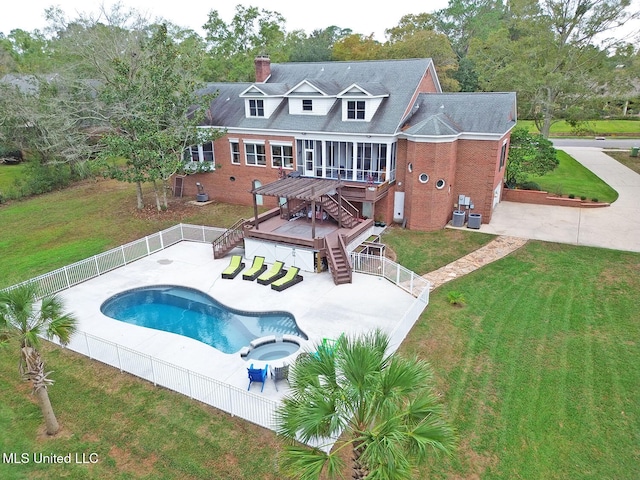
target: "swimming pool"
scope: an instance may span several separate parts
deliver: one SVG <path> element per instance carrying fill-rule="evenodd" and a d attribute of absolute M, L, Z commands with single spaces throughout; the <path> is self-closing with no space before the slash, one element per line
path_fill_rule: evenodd
<path fill-rule="evenodd" d="M 245 312 L 227 307 L 203 292 L 187 287 L 167 285 L 155 285 L 124 291 L 109 298 L 100 307 L 101 312 L 108 317 L 131 324 L 174 333 L 198 340 L 228 354 L 235 353 L 255 339 L 270 335 L 293 335 L 305 340 L 309 338 L 298 327 L 292 314 L 283 311 L 273 312 Z"/>

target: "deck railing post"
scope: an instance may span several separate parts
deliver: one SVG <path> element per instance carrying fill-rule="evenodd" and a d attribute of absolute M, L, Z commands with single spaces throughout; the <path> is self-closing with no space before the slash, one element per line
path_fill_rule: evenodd
<path fill-rule="evenodd" d="M 86 332 L 84 332 L 85 343 L 87 348 L 88 357 L 91 359 L 93 359 L 90 348 L 88 340 L 88 337 Z"/>
<path fill-rule="evenodd" d="M 154 366 L 153 357 L 150 356 L 146 358 L 149 358 L 151 363 L 152 378 L 152 382 L 154 385 L 155 386 L 157 385 L 156 380 L 155 371 Z"/>

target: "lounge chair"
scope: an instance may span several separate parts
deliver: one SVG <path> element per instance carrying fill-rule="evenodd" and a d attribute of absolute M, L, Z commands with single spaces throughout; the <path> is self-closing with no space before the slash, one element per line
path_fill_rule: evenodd
<path fill-rule="evenodd" d="M 272 367 L 271 372 L 271 377 L 274 382 L 277 391 L 278 391 L 277 384 L 278 380 L 285 380 L 289 383 L 288 377 L 289 371 L 289 365 L 284 365 L 280 367 Z"/>
<path fill-rule="evenodd" d="M 267 285 L 276 280 L 282 277 L 286 274 L 286 270 L 284 268 L 284 263 L 280 261 L 276 261 L 269 270 L 266 271 L 257 278 L 258 283 L 263 285 Z"/>
<path fill-rule="evenodd" d="M 253 260 L 252 266 L 243 273 L 243 279 L 246 280 L 253 281 L 264 272 L 268 268 L 265 264 L 265 258 L 262 256 L 255 256 Z"/>
<path fill-rule="evenodd" d="M 290 267 L 285 275 L 279 279 L 272 282 L 271 284 L 271 288 L 277 291 L 281 291 L 285 289 L 302 281 L 303 277 L 299 273 L 299 267 Z"/>
<path fill-rule="evenodd" d="M 261 392 L 263 391 L 266 381 L 268 373 L 268 365 L 265 365 L 263 369 L 258 368 L 254 368 L 252 363 L 248 369 L 248 375 L 249 381 L 248 390 L 250 390 L 251 384 L 255 382 L 261 382 L 262 384 Z"/>
<path fill-rule="evenodd" d="M 245 264 L 242 260 L 242 255 L 233 255 L 230 262 L 229 266 L 222 272 L 222 278 L 227 279 L 232 279 L 236 277 L 245 266 Z"/>

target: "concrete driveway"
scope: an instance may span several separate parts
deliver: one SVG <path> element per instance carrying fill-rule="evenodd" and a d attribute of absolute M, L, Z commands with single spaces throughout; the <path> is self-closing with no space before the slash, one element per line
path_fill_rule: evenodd
<path fill-rule="evenodd" d="M 502 202 L 496 206 L 490 224 L 483 224 L 480 229 L 481 232 L 578 245 L 591 246 L 628 251 L 640 252 L 640 175 L 606 155 L 600 148 L 588 147 L 560 147 L 607 183 L 619 193 L 619 198 L 610 207 L 596 208 L 582 208 L 538 205 L 509 202 Z"/>

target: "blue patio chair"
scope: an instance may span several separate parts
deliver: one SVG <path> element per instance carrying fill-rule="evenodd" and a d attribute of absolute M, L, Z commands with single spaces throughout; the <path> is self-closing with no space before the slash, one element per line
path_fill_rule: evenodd
<path fill-rule="evenodd" d="M 263 391 L 266 381 L 268 373 L 268 365 L 265 365 L 263 369 L 258 368 L 254 368 L 252 363 L 248 369 L 248 373 L 249 381 L 248 390 L 250 390 L 251 384 L 254 382 L 261 382 L 262 384 L 261 392 Z"/>

